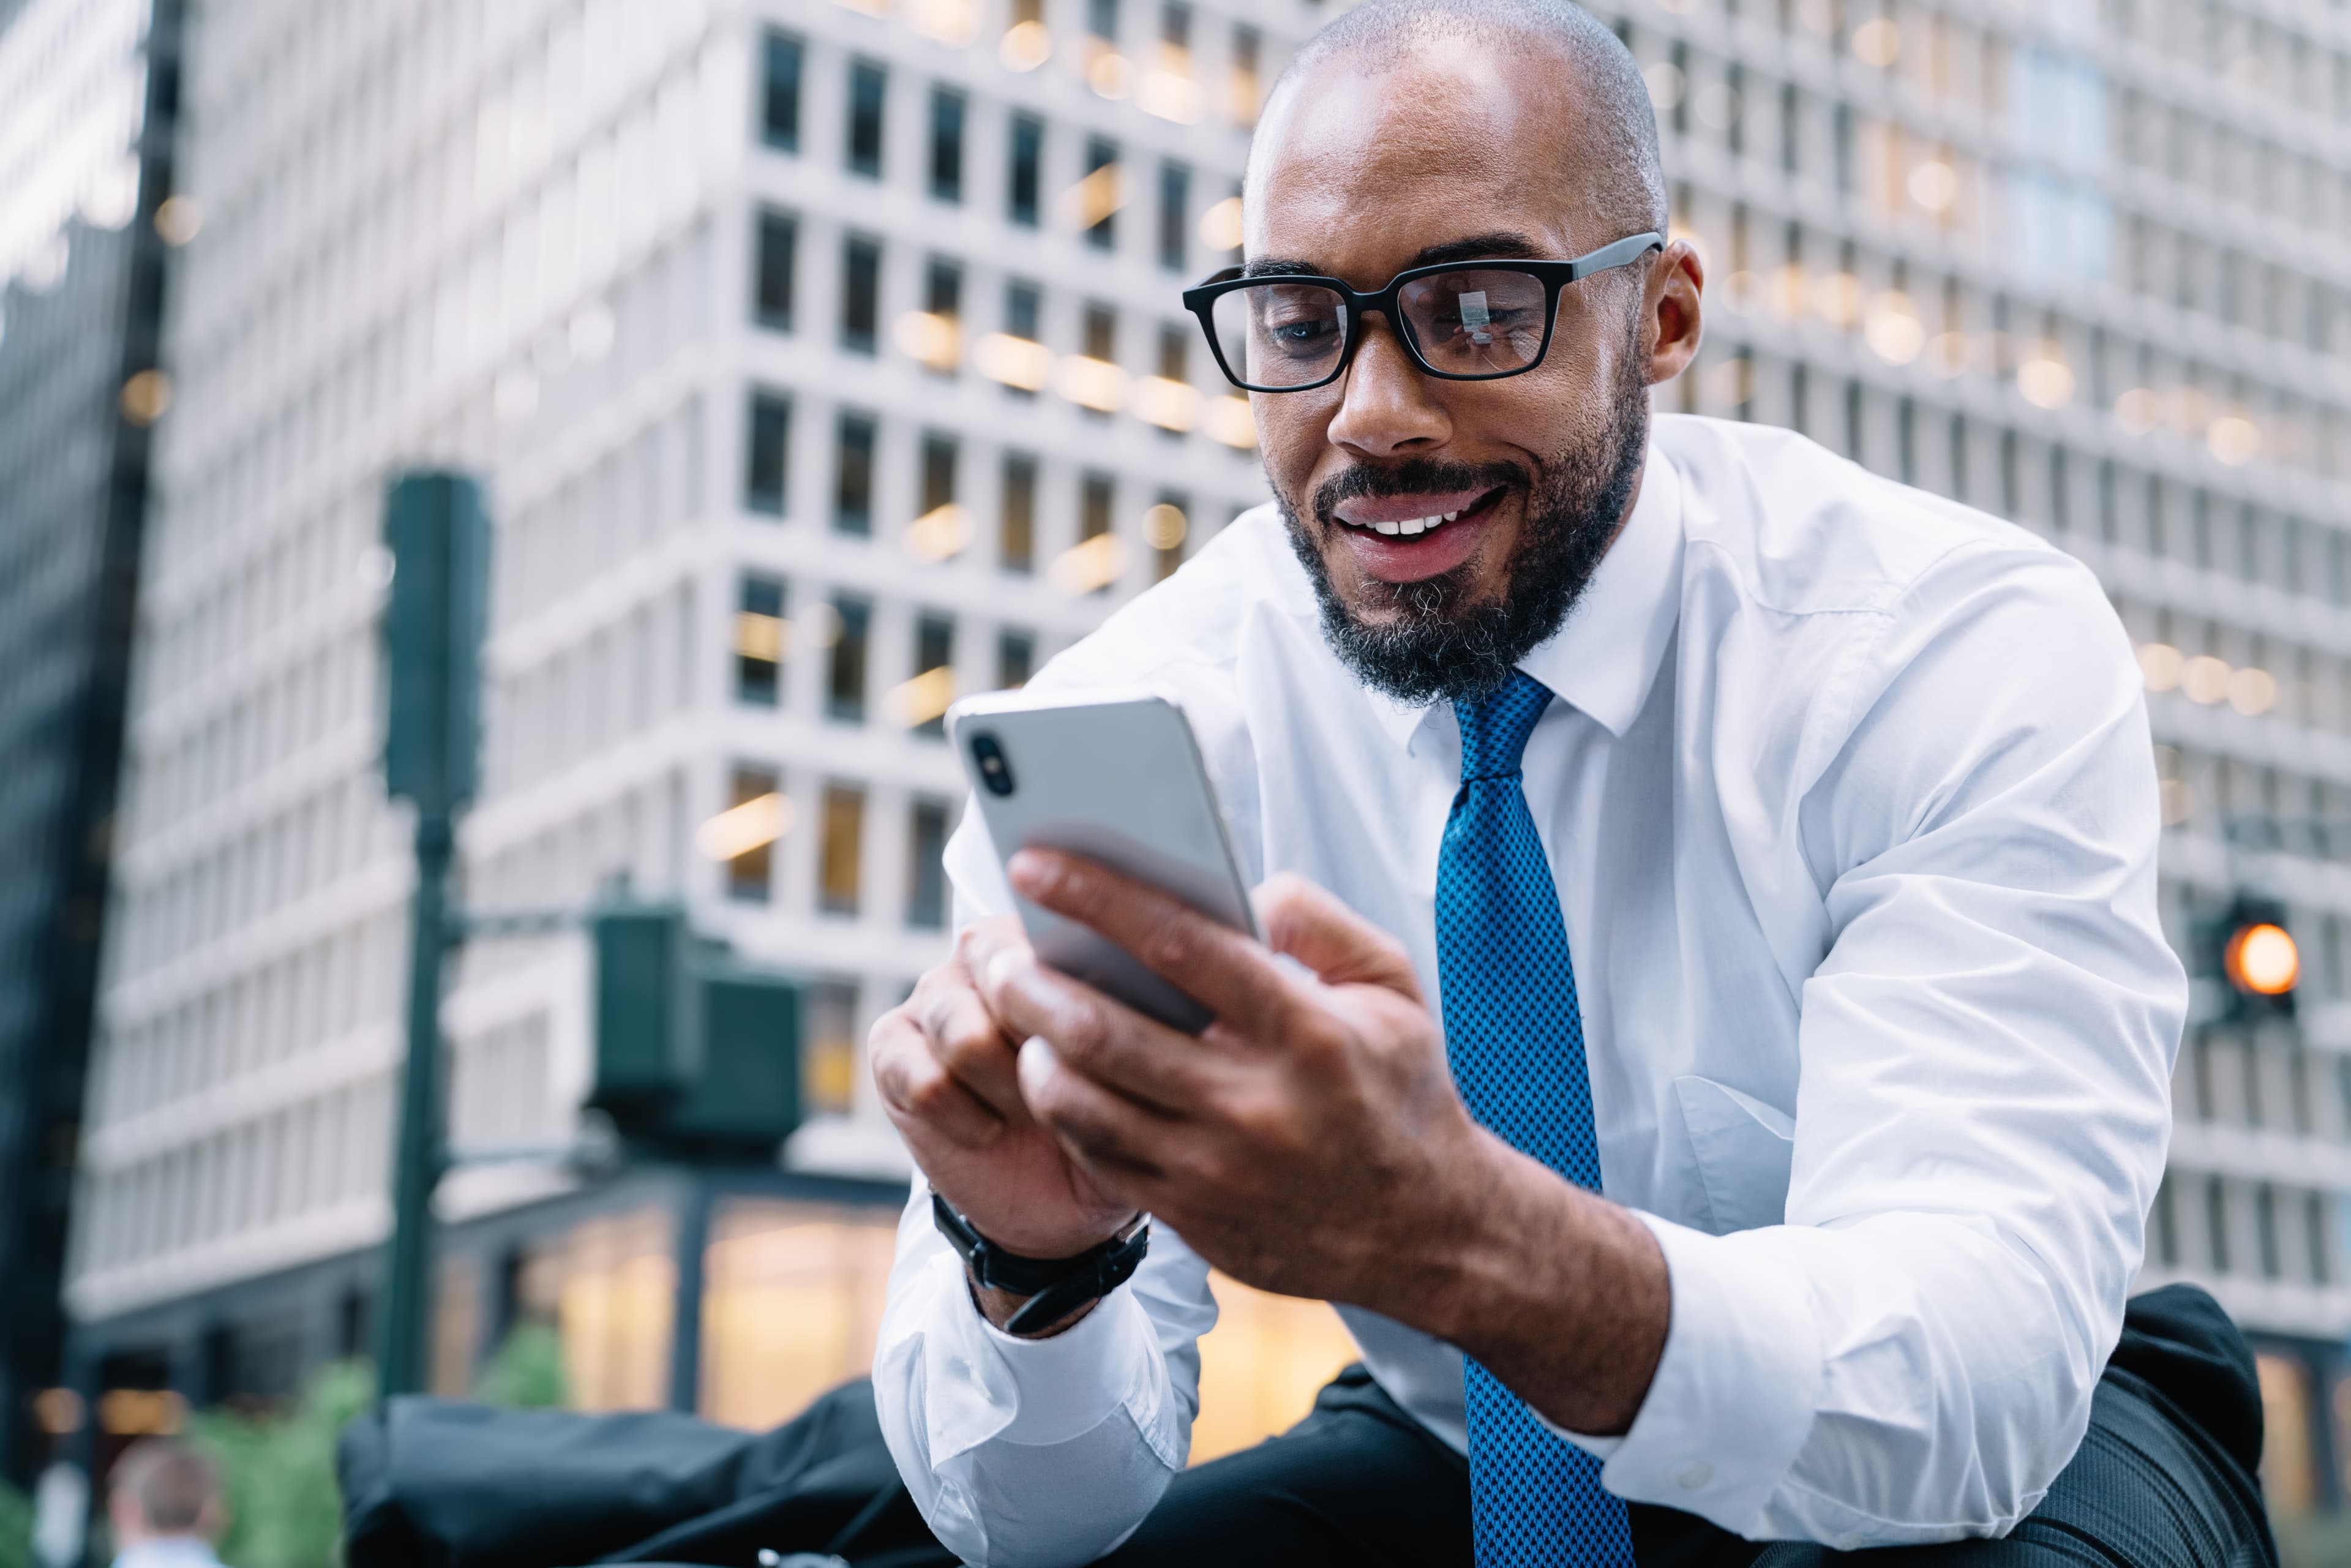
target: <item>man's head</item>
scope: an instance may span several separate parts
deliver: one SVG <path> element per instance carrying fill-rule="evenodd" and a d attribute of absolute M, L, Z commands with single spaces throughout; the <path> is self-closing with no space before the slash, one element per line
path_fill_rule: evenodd
<path fill-rule="evenodd" d="M 109 1512 L 117 1544 L 124 1547 L 142 1541 L 176 1537 L 216 1538 L 227 1521 L 219 1469 L 211 1458 L 187 1444 L 166 1438 L 149 1438 L 133 1445 L 117 1463 L 109 1483 Z"/>
<path fill-rule="evenodd" d="M 1251 394 L 1270 481 L 1319 594 L 1332 643 L 1367 682 L 1409 701 L 1478 695 L 1497 687 L 1518 659 L 1557 630 L 1600 560 L 1636 492 L 1646 444 L 1646 386 L 1679 372 L 1698 349 L 1700 275 L 1694 253 L 1681 246 L 1563 287 L 1547 355 L 1533 370 L 1499 381 L 1445 381 L 1421 373 L 1385 319 L 1371 317 L 1352 366 L 1333 383 L 1311 391 Z M 1245 246 L 1249 267 L 1313 271 L 1369 292 L 1416 265 L 1477 258 L 1568 259 L 1667 224 L 1654 118 L 1635 63 L 1614 35 L 1568 0 L 1370 0 L 1308 41 L 1276 86 L 1259 126 L 1249 172 Z M 1376 524 L 1453 515 L 1418 536 L 1381 534 Z"/>

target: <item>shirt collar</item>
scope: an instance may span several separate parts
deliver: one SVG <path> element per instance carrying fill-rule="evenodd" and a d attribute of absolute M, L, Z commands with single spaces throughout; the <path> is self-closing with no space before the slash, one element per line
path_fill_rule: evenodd
<path fill-rule="evenodd" d="M 1518 667 L 1620 738 L 1639 715 L 1678 620 L 1684 535 L 1681 485 L 1677 472 L 1653 443 L 1646 458 L 1640 492 L 1634 507 L 1561 630 L 1521 659 Z M 1366 687 L 1381 726 L 1399 746 L 1409 747 L 1423 724 L 1449 703 L 1410 706 Z"/>

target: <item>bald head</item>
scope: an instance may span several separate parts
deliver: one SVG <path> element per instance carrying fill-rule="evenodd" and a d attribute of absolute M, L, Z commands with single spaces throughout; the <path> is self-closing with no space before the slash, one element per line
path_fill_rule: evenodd
<path fill-rule="evenodd" d="M 1269 97 L 1267 122 L 1278 124 L 1282 97 L 1322 71 L 1340 68 L 1377 76 L 1409 65 L 1431 53 L 1466 47 L 1499 59 L 1550 57 L 1559 67 L 1558 89 L 1573 98 L 1575 137 L 1557 151 L 1597 231 L 1614 236 L 1667 228 L 1667 203 L 1654 112 L 1638 65 L 1616 34 L 1571 0 L 1367 0 L 1315 34 L 1294 56 Z M 1262 137 L 1252 163 L 1267 150 Z"/>

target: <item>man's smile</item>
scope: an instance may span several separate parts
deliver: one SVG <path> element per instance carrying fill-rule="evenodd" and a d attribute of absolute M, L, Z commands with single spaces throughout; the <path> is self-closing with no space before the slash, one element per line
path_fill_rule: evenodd
<path fill-rule="evenodd" d="M 1333 508 L 1333 519 L 1342 525 L 1339 534 L 1365 576 L 1390 582 L 1410 582 L 1437 576 L 1455 569 L 1472 556 L 1496 525 L 1509 486 L 1351 497 Z"/>

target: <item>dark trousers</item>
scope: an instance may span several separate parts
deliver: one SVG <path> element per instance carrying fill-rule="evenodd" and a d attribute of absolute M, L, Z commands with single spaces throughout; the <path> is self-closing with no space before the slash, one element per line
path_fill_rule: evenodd
<path fill-rule="evenodd" d="M 1871 1568 L 2275 1568 L 2277 1558 L 2253 1478 L 2261 1448 L 2261 1407 L 2252 1358 L 2241 1337 L 2207 1293 L 2172 1286 L 2133 1300 L 2120 1343 L 2095 1393 L 2088 1436 L 2039 1508 L 2004 1538 L 1868 1551 Z M 1179 1474 L 1149 1520 L 1100 1568 L 1298 1568 L 1326 1563 L 1337 1568 L 1436 1568 L 1472 1564 L 1468 1461 L 1413 1422 L 1358 1365 L 1324 1388 L 1309 1417 L 1280 1437 Z M 1839 1554 L 1812 1543 L 1744 1542 L 1692 1515 L 1636 1503 L 1630 1510 L 1638 1568 L 1815 1568 Z"/>

